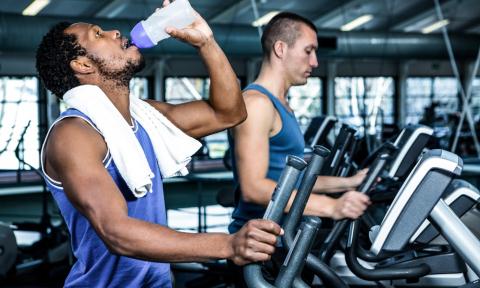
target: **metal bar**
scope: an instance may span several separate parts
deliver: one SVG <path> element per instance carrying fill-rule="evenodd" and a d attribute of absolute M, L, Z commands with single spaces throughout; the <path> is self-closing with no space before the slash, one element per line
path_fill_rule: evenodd
<path fill-rule="evenodd" d="M 463 223 L 444 201 L 441 199 L 433 209 L 430 215 L 430 217 L 436 225 L 434 226 L 440 231 L 442 235 L 455 250 L 480 278 L 480 241 Z"/>
<path fill-rule="evenodd" d="M 255 19 L 259 19 L 259 17 L 258 8 L 256 3 L 255 0 L 251 0 L 251 4 L 253 11 Z M 259 37 L 261 38 L 262 34 L 262 28 L 259 26 L 257 26 L 257 29 Z"/>
<path fill-rule="evenodd" d="M 466 93 L 467 98 L 467 102 L 463 104 L 462 111 L 458 125 L 456 131 L 454 140 L 452 144 L 451 151 L 455 152 L 458 142 L 458 141 L 465 116 L 466 112 L 466 109 L 470 109 L 470 101 L 472 97 L 472 90 L 471 88 L 475 79 L 475 77 L 478 71 L 480 60 L 480 46 L 479 48 L 474 66 L 471 77 L 467 87 L 467 95 Z"/>
<path fill-rule="evenodd" d="M 468 100 L 464 89 L 460 79 L 460 75 L 458 69 L 454 56 L 452 46 L 445 26 L 441 28 L 443 37 L 445 42 L 451 65 L 455 76 L 457 81 L 464 105 L 468 105 Z M 480 145 L 477 137 L 473 119 L 470 109 L 465 109 L 468 123 L 471 131 L 478 157 L 480 158 Z M 438 0 L 434 0 L 435 4 L 435 9 L 439 20 L 444 20 L 440 5 Z"/>

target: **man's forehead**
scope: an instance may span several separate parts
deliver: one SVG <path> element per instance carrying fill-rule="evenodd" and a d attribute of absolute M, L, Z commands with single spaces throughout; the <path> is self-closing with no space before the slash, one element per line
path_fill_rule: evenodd
<path fill-rule="evenodd" d="M 317 35 L 315 31 L 307 25 L 302 23 L 299 30 L 301 31 L 301 35 L 305 37 L 307 39 L 311 40 L 312 44 L 318 45 L 317 44 Z"/>
<path fill-rule="evenodd" d="M 316 33 L 311 27 L 304 23 L 300 23 L 299 30 L 301 30 L 303 34 L 304 33 L 312 34 L 316 35 Z"/>

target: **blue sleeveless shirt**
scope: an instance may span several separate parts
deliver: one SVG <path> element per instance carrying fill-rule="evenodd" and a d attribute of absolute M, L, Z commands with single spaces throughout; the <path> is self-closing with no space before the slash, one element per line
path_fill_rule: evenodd
<path fill-rule="evenodd" d="M 102 240 L 96 233 L 89 221 L 77 210 L 73 206 L 66 196 L 60 183 L 51 178 L 43 171 L 47 185 L 57 203 L 71 235 L 71 243 L 74 255 L 77 259 L 65 281 L 64 287 L 172 287 L 170 275 L 170 264 L 164 263 L 150 262 L 117 255 L 110 253 Z M 133 130 L 145 154 L 150 167 L 155 176 L 152 180 L 153 191 L 140 198 L 134 197 L 121 176 L 108 151 L 103 161 L 106 169 L 122 193 L 128 206 L 128 215 L 137 219 L 166 226 L 166 215 L 164 199 L 162 178 L 150 139 L 143 127 L 133 119 L 134 126 Z M 52 127 L 61 120 L 68 117 L 78 117 L 83 119 L 101 134 L 90 119 L 83 113 L 75 109 L 67 109 L 54 123 Z M 43 146 L 42 149 L 42 170 L 44 170 L 43 163 Z M 152 239 L 152 241 L 161 241 L 161 239 Z"/>
<path fill-rule="evenodd" d="M 255 90 L 267 96 L 271 101 L 280 116 L 282 124 L 281 130 L 276 134 L 269 138 L 269 160 L 266 178 L 270 179 L 277 182 L 285 166 L 287 155 L 293 155 L 303 157 L 305 144 L 303 135 L 293 112 L 289 111 L 272 93 L 262 86 L 257 84 L 250 84 L 243 91 Z M 229 233 L 236 233 L 246 222 L 252 219 L 258 219 L 263 217 L 266 207 L 253 203 L 245 202 L 240 195 L 236 195 L 235 209 L 232 215 L 233 221 L 229 226 Z M 238 187 L 239 182 L 238 177 L 238 173 L 236 167 L 236 160 L 234 154 L 234 142 L 229 132 L 229 142 L 232 161 L 232 166 L 234 178 L 234 184 Z M 241 187 L 235 191 L 240 194 Z"/>

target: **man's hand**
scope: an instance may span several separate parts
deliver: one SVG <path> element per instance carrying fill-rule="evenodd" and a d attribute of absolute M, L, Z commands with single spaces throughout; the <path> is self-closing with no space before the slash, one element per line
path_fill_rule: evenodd
<path fill-rule="evenodd" d="M 355 191 L 349 191 L 336 200 L 332 213 L 331 218 L 337 220 L 341 219 L 346 218 L 356 219 L 362 215 L 367 208 L 371 203 L 369 197 L 362 193 Z"/>
<path fill-rule="evenodd" d="M 265 220 L 251 220 L 244 225 L 238 232 L 232 235 L 231 244 L 234 253 L 230 259 L 237 265 L 244 265 L 253 262 L 265 261 L 269 260 L 275 249 L 275 245 L 277 236 L 282 235 L 283 231 L 279 225 L 271 221 Z"/>
<path fill-rule="evenodd" d="M 369 169 L 368 168 L 364 168 L 356 173 L 356 174 L 348 178 L 350 183 L 350 185 L 349 189 L 357 189 L 358 186 L 362 183 L 365 178 L 367 174 Z"/>
<path fill-rule="evenodd" d="M 172 37 L 182 41 L 190 44 L 196 47 L 201 48 L 211 40 L 213 39 L 213 33 L 211 29 L 204 19 L 194 10 L 193 11 L 195 18 L 194 22 L 185 28 L 181 29 L 177 29 L 174 27 L 166 27 L 165 31 Z M 168 6 L 171 2 L 168 0 L 164 0 L 163 7 Z"/>

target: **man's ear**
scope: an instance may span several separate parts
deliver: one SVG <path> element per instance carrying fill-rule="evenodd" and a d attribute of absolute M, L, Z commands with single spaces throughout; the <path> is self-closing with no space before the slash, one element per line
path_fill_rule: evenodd
<path fill-rule="evenodd" d="M 80 56 L 75 59 L 71 61 L 70 62 L 70 66 L 72 70 L 73 70 L 75 74 L 90 74 L 94 72 L 94 68 L 93 64 L 90 59 L 84 56 Z"/>
<path fill-rule="evenodd" d="M 286 53 L 287 45 L 285 42 L 279 40 L 275 42 L 273 46 L 273 52 L 276 57 L 282 59 Z"/>

